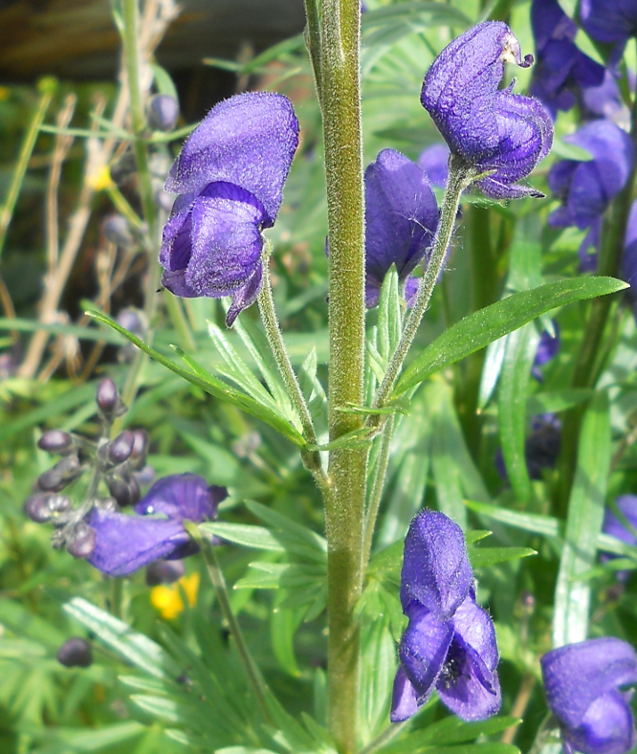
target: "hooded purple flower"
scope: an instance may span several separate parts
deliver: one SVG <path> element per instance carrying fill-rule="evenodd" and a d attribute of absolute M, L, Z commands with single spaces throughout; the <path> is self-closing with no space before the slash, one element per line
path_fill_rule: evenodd
<path fill-rule="evenodd" d="M 632 204 L 627 224 L 624 242 L 624 249 L 622 263 L 622 279 L 631 285 L 629 292 L 633 299 L 637 301 L 637 200 Z"/>
<path fill-rule="evenodd" d="M 531 373 L 534 378 L 540 382 L 544 381 L 540 367 L 552 360 L 558 354 L 560 347 L 560 336 L 559 327 L 556 321 L 552 320 L 554 334 L 552 335 L 548 330 L 544 330 L 541 334 L 537 348 Z"/>
<path fill-rule="evenodd" d="M 525 442 L 525 458 L 529 477 L 533 480 L 542 480 L 544 476 L 544 470 L 555 468 L 561 447 L 561 421 L 555 414 L 545 413 L 533 417 L 531 421 L 531 431 Z M 508 477 L 501 446 L 496 453 L 494 461 L 496 470 L 501 478 L 508 482 Z"/>
<path fill-rule="evenodd" d="M 255 301 L 260 290 L 263 273 L 261 255 L 263 243 L 262 230 L 274 224 L 282 199 L 282 192 L 298 142 L 299 126 L 290 101 L 282 95 L 263 92 L 251 92 L 235 96 L 216 105 L 188 138 L 166 181 L 165 190 L 179 194 L 164 230 L 160 261 L 165 269 L 162 284 L 176 295 L 184 297 L 234 297 L 226 321 L 230 327 L 240 312 Z"/>
<path fill-rule="evenodd" d="M 598 247 L 602 216 L 611 201 L 622 189 L 626 183 L 634 162 L 634 147 L 629 135 L 609 120 L 598 120 L 589 123 L 573 134 L 564 138 L 565 141 L 587 150 L 594 158 L 589 161 L 563 160 L 554 164 L 548 173 L 548 184 L 555 195 L 562 200 L 562 205 L 548 216 L 548 224 L 554 227 L 563 227 L 574 225 L 581 229 L 590 228 L 580 248 L 580 256 L 585 267 L 589 247 Z"/>
<path fill-rule="evenodd" d="M 449 167 L 449 159 L 450 153 L 447 144 L 435 144 L 423 150 L 418 159 L 418 164 L 426 173 L 432 185 L 441 188 L 445 188 L 447 182 Z"/>
<path fill-rule="evenodd" d="M 493 623 L 487 612 L 475 603 L 474 579 L 461 528 L 442 513 L 425 509 L 413 519 L 405 543 L 404 560 L 401 578 L 401 602 L 409 623 L 399 645 L 400 664 L 395 678 L 391 711 L 391 722 L 398 722 L 408 719 L 427 701 L 435 688 L 443 703 L 464 721 L 482 720 L 498 712 L 501 701 L 499 682 L 496 670 L 499 659 Z"/>
<path fill-rule="evenodd" d="M 630 113 L 627 107 L 623 102 L 615 76 L 610 70 L 605 69 L 604 78 L 600 85 L 586 88 L 582 92 L 582 106 L 585 115 L 591 118 L 605 118 L 613 121 L 619 125 L 625 124 L 628 128 L 630 121 Z"/>
<path fill-rule="evenodd" d="M 111 576 L 127 575 L 157 559 L 179 559 L 193 554 L 199 550 L 184 528 L 183 520 L 198 522 L 216 517 L 218 504 L 228 495 L 225 487 L 209 487 L 203 478 L 192 473 L 165 477 L 157 481 L 142 500 L 134 506 L 135 515 L 131 516 L 94 507 L 86 521 L 95 533 L 95 548 L 87 559 L 94 567 Z"/>
<path fill-rule="evenodd" d="M 616 43 L 616 49 L 614 57 L 619 57 L 626 43 L 630 37 L 637 35 L 637 0 L 581 0 L 580 9 L 580 16 L 583 27 L 592 38 L 603 43 Z"/>
<path fill-rule="evenodd" d="M 555 118 L 558 110 L 568 111 L 576 104 L 576 95 L 580 90 L 601 85 L 604 78 L 605 68 L 580 51 L 574 41 L 578 30 L 576 25 L 563 11 L 556 0 L 533 0 L 531 11 L 531 22 L 537 50 L 537 61 L 530 92 L 544 103 Z"/>
<path fill-rule="evenodd" d="M 529 174 L 540 160 L 547 155 L 552 145 L 553 125 L 550 115 L 538 100 L 512 93 L 512 85 L 502 90 L 498 89 L 504 73 L 504 62 L 513 62 L 525 68 L 532 64 L 534 56 L 528 55 L 522 60 L 519 43 L 507 25 L 501 22 L 484 22 L 472 28 L 451 42 L 434 61 L 425 78 L 421 94 L 421 103 L 429 113 L 452 151 L 479 171 L 495 171 L 489 176 L 475 183 L 486 196 L 497 199 L 520 198 L 527 196 L 542 196 L 535 189 L 515 184 Z"/>
<path fill-rule="evenodd" d="M 563 646 L 548 653 L 540 660 L 548 705 L 559 721 L 565 753 L 570 754 L 575 750 L 588 754 L 625 754 L 631 750 L 636 742 L 633 718 L 629 703 L 633 691 L 622 691 L 619 687 L 637 683 L 637 656 L 634 650 L 628 643 L 615 638 L 605 637 Z"/>
<path fill-rule="evenodd" d="M 400 282 L 404 283 L 417 264 L 422 260 L 432 243 L 438 222 L 438 207 L 429 181 L 425 172 L 417 165 L 400 153 L 392 149 L 385 149 L 379 153 L 376 161 L 368 166 L 365 172 L 366 232 L 366 304 L 368 308 L 378 305 L 381 287 L 385 276 L 392 264 L 396 265 Z"/>
<path fill-rule="evenodd" d="M 623 521 L 617 516 L 612 507 L 606 506 L 603 526 L 603 532 L 625 543 L 633 546 L 637 545 L 637 540 L 633 530 L 637 530 L 637 496 L 628 494 L 619 497 L 615 500 L 615 504 L 632 529 L 627 527 Z M 626 580 L 630 575 L 631 571 L 618 571 L 616 575 L 622 581 Z M 601 561 L 606 561 L 616 556 L 608 553 L 603 553 L 601 557 Z"/>

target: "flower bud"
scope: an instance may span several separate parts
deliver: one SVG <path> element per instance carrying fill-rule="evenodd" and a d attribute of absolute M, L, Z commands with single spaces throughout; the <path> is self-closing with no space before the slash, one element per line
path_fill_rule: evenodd
<path fill-rule="evenodd" d="M 68 553 L 77 559 L 86 558 L 91 555 L 95 547 L 95 531 L 85 522 L 81 521 L 76 525 L 74 530 L 67 538 L 66 548 Z"/>
<path fill-rule="evenodd" d="M 158 94 L 151 98 L 148 109 L 148 121 L 151 129 L 167 132 L 173 129 L 176 124 L 179 114 L 179 106 L 176 100 L 172 96 L 164 94 Z"/>
<path fill-rule="evenodd" d="M 89 667 L 92 663 L 93 658 L 91 646 L 85 639 L 78 637 L 72 637 L 61 646 L 57 653 L 57 658 L 60 663 L 67 667 Z"/>
<path fill-rule="evenodd" d="M 144 485 L 152 483 L 156 477 L 156 473 L 154 468 L 149 465 L 145 465 L 138 471 L 134 471 L 133 475 L 139 485 Z"/>
<path fill-rule="evenodd" d="M 148 450 L 149 435 L 145 430 L 139 429 L 133 431 L 134 439 L 131 455 L 131 467 L 135 470 L 139 470 L 143 468 L 145 464 Z"/>
<path fill-rule="evenodd" d="M 135 434 L 129 430 L 124 430 L 121 434 L 116 437 L 112 442 L 108 444 L 108 458 L 111 463 L 116 464 L 122 463 L 128 459 L 132 453 L 135 441 Z"/>
<path fill-rule="evenodd" d="M 99 408 L 106 419 L 110 421 L 124 413 L 127 409 L 121 401 L 114 381 L 110 378 L 105 378 L 99 382 L 96 394 L 96 401 Z"/>
<path fill-rule="evenodd" d="M 41 490 L 49 492 L 59 492 L 81 475 L 83 470 L 78 457 L 74 454 L 63 458 L 53 467 L 42 474 L 38 479 L 38 485 Z"/>
<path fill-rule="evenodd" d="M 133 476 L 125 480 L 120 475 L 107 475 L 105 480 L 110 493 L 117 502 L 119 506 L 124 507 L 135 504 L 139 500 L 141 496 L 138 483 Z"/>
<path fill-rule="evenodd" d="M 47 495 L 47 506 L 52 513 L 57 514 L 65 513 L 71 509 L 71 502 L 70 498 L 64 495 L 55 494 L 57 495 Z"/>
<path fill-rule="evenodd" d="M 131 234 L 128 221 L 121 215 L 113 214 L 106 218 L 102 226 L 102 230 L 105 238 L 110 242 L 118 246 L 127 248 L 133 246 L 134 240 Z"/>
<path fill-rule="evenodd" d="M 101 510 L 112 512 L 117 512 L 119 507 L 116 500 L 111 497 L 106 498 L 98 498 L 95 502 L 95 507 Z"/>
<path fill-rule="evenodd" d="M 52 518 L 52 513 L 47 504 L 47 495 L 42 493 L 37 493 L 28 497 L 24 504 L 23 509 L 26 516 L 35 522 L 40 523 L 48 522 Z"/>
<path fill-rule="evenodd" d="M 74 445 L 72 436 L 70 433 L 60 430 L 50 430 L 45 432 L 39 440 L 37 444 L 40 449 L 50 453 L 64 454 L 70 451 Z"/>
<path fill-rule="evenodd" d="M 151 587 L 163 584 L 170 584 L 179 580 L 185 573 L 185 567 L 182 560 L 156 560 L 148 565 L 146 571 L 146 584 Z"/>

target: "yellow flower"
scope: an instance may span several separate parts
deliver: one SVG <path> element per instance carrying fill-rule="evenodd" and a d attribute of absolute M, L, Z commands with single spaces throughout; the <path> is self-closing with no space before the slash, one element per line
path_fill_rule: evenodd
<path fill-rule="evenodd" d="M 178 616 L 184 609 L 184 604 L 182 598 L 182 589 L 185 594 L 189 605 L 193 607 L 196 603 L 200 578 L 199 573 L 195 572 L 189 576 L 185 576 L 180 579 L 174 585 L 160 585 L 151 589 L 150 598 L 152 605 L 160 611 L 162 619 L 172 619 Z"/>
<path fill-rule="evenodd" d="M 109 189 L 113 184 L 108 166 L 102 166 L 95 174 L 90 177 L 89 182 L 92 188 L 97 191 Z"/>

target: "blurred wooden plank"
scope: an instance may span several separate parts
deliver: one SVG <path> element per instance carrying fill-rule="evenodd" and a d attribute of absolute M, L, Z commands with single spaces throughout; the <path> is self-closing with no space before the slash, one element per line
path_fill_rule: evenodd
<path fill-rule="evenodd" d="M 111 18 L 109 0 L 0 0 L 0 76 L 6 80 L 27 80 L 43 74 L 51 74 L 65 78 L 112 78 L 117 68 L 119 49 L 119 39 Z M 249 42 L 257 52 L 285 38 L 301 32 L 304 24 L 303 0 L 181 0 L 182 13 L 170 29 L 158 51 L 158 61 L 171 70 L 181 70 L 198 66 L 203 58 L 209 56 L 234 58 L 242 44 Z"/>

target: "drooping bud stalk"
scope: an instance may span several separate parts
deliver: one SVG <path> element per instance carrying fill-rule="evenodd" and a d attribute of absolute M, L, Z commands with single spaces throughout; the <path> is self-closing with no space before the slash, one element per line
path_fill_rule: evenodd
<path fill-rule="evenodd" d="M 121 434 L 116 437 L 112 442 L 108 444 L 108 458 L 111 463 L 116 464 L 120 464 L 128 459 L 133 451 L 135 440 L 135 434 L 129 430 L 124 430 Z"/>
<path fill-rule="evenodd" d="M 78 457 L 74 454 L 63 458 L 52 468 L 41 474 L 38 480 L 38 487 L 42 490 L 48 492 L 59 492 L 82 474 L 83 469 Z"/>
<path fill-rule="evenodd" d="M 74 446 L 73 438 L 70 433 L 60 430 L 50 430 L 45 432 L 39 440 L 37 444 L 40 449 L 50 453 L 60 454 L 64 454 L 71 451 Z"/>

